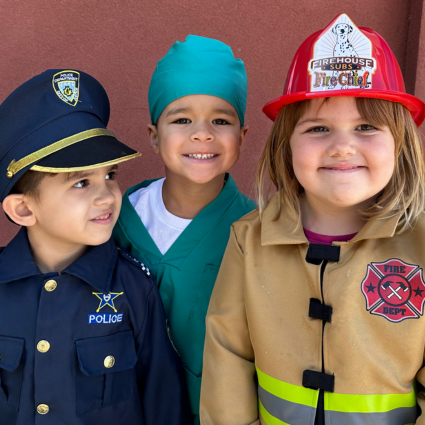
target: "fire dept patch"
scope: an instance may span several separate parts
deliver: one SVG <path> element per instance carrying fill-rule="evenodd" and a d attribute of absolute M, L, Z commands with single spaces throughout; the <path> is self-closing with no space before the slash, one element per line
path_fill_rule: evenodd
<path fill-rule="evenodd" d="M 380 315 L 392 322 L 400 322 L 405 319 L 414 318 L 418 318 L 423 315 L 425 298 L 425 283 L 423 279 L 423 271 L 419 266 L 406 263 L 398 259 L 390 259 L 382 263 L 372 263 L 368 265 L 366 275 L 361 285 L 362 291 L 366 299 L 366 309 L 372 314 Z"/>

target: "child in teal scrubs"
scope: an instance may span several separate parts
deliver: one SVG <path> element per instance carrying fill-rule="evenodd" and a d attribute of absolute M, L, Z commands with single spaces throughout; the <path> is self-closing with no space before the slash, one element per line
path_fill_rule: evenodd
<path fill-rule="evenodd" d="M 164 58 L 159 61 L 149 87 L 149 103 L 151 122 L 147 127 L 153 151 L 160 155 L 165 165 L 165 178 L 145 181 L 129 189 L 124 196 L 121 213 L 114 232 L 116 242 L 127 250 L 145 265 L 156 278 L 167 315 L 174 344 L 184 364 L 191 403 L 194 424 L 199 424 L 199 404 L 206 315 L 210 297 L 229 237 L 231 224 L 255 208 L 255 203 L 240 192 L 228 171 L 237 161 L 248 129 L 244 122 L 247 92 L 247 79 L 243 61 L 235 59 L 229 46 L 216 40 L 189 35 L 184 42 L 176 42 Z"/>

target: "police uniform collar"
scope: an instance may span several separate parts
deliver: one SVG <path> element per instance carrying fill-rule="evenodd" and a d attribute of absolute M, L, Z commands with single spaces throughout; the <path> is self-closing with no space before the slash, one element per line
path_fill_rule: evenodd
<path fill-rule="evenodd" d="M 0 283 L 5 283 L 25 278 L 36 275 L 42 275 L 31 254 L 27 234 L 27 229 L 23 226 L 12 240 L 4 249 L 0 256 Z"/>
<path fill-rule="evenodd" d="M 268 245 L 291 244 L 301 244 L 308 243 L 307 239 L 304 233 L 302 225 L 297 226 L 298 218 L 285 202 L 282 203 L 281 212 L 278 218 L 274 220 L 279 205 L 278 194 L 275 194 L 270 201 L 263 213 L 261 224 L 261 244 L 264 246 Z M 401 214 L 387 219 L 372 220 L 368 221 L 354 238 L 348 242 L 336 242 L 333 244 L 342 245 L 368 239 L 373 239 L 388 238 L 394 236 Z"/>
<path fill-rule="evenodd" d="M 112 276 L 118 254 L 116 246 L 111 238 L 109 241 L 98 246 L 91 247 L 80 257 L 69 266 L 61 272 L 62 275 L 66 273 L 73 275 L 83 280 L 100 292 L 107 293 L 110 289 Z M 27 234 L 27 229 L 23 226 L 18 233 L 6 247 L 0 255 L 0 283 L 6 283 L 33 276 L 43 274 L 35 263 L 30 250 Z"/>
<path fill-rule="evenodd" d="M 61 274 L 71 274 L 85 281 L 97 290 L 103 293 L 108 293 L 110 289 L 112 277 L 118 255 L 118 251 L 116 246 L 112 239 L 107 242 L 97 246 L 92 246 L 80 257 L 69 266 L 63 270 Z"/>

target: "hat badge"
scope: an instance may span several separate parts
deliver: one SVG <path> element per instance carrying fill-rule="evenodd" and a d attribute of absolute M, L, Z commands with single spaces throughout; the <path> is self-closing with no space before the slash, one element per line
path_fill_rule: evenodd
<path fill-rule="evenodd" d="M 54 75 L 52 81 L 53 87 L 58 97 L 64 102 L 74 107 L 77 104 L 79 96 L 79 90 L 80 76 L 79 72 L 70 70 L 64 70 Z"/>

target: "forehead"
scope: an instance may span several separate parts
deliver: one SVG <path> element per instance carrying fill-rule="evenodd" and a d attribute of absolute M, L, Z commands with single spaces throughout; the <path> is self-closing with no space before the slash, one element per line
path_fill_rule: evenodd
<path fill-rule="evenodd" d="M 167 106 L 163 111 L 162 115 L 167 116 L 171 112 L 178 110 L 184 109 L 188 112 L 199 113 L 209 113 L 219 109 L 230 112 L 237 116 L 237 112 L 233 105 L 224 99 L 216 96 L 201 94 L 191 95 L 185 96 L 175 100 L 169 104 Z"/>
<path fill-rule="evenodd" d="M 337 96 L 339 97 L 319 98 L 310 100 L 309 104 L 300 119 L 311 118 L 330 119 L 331 116 L 333 120 L 336 117 L 345 119 L 349 118 L 354 120 L 360 118 L 360 114 L 358 110 L 355 97 L 345 96 Z"/>

